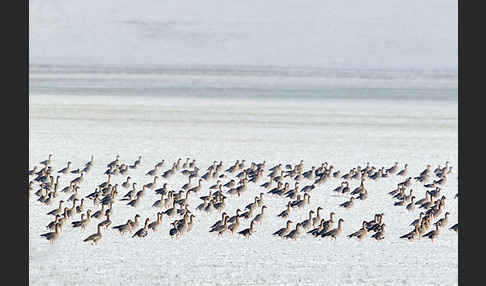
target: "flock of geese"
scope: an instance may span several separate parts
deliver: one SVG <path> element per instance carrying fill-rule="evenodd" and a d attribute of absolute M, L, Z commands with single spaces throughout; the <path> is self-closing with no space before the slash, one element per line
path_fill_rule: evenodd
<path fill-rule="evenodd" d="M 342 172 L 326 162 L 305 171 L 302 159 L 298 164 L 278 164 L 266 169 L 266 161 L 247 165 L 245 160 L 239 160 L 225 169 L 221 161 L 215 161 L 201 174 L 195 159 L 187 158 L 184 164 L 181 158 L 170 164 L 163 159 L 145 173 L 148 183 L 139 185 L 131 179 L 130 173 L 142 165 L 142 155 L 132 163 L 122 163 L 119 155 L 106 165 L 106 180 L 98 184 L 93 192 L 82 192 L 85 179 L 94 165 L 94 156 L 80 168 L 73 170 L 69 160 L 63 169 L 54 169 L 52 165 L 53 155 L 49 153 L 48 158 L 29 170 L 29 201 L 36 195 L 36 201 L 46 206 L 58 206 L 44 213 L 53 219 L 46 227 L 50 231 L 39 235 L 53 243 L 62 236 L 62 228 L 68 226 L 83 230 L 95 222 L 98 230 L 82 240 L 96 245 L 102 238 L 102 230 L 111 229 L 122 236 L 128 234 L 133 238 L 144 238 L 151 232 L 157 232 L 161 225 L 168 220 L 170 238 L 177 238 L 191 231 L 199 214 L 217 212 L 221 214 L 221 219 L 211 224 L 208 232 L 220 236 L 229 233 L 250 239 L 267 218 L 265 196 L 274 196 L 286 200 L 286 207 L 278 215 L 284 222 L 283 227 L 271 233 L 277 238 L 295 240 L 304 235 L 320 238 L 330 238 L 334 240 L 342 236 L 344 219 L 335 217 L 335 212 L 331 211 L 328 217 L 321 217 L 324 206 L 309 210 L 306 220 L 295 222 L 289 219 L 291 213 L 298 209 L 307 209 L 313 192 L 331 192 L 350 195 L 349 199 L 335 207 L 349 209 L 368 197 L 368 189 L 364 186 L 367 180 L 379 181 L 394 176 L 402 179 L 395 188 L 386 194 L 395 200 L 394 206 L 401 207 L 410 212 L 420 212 L 418 218 L 410 223 L 412 230 L 399 238 L 411 241 L 427 238 L 433 241 L 439 238 L 441 230 L 448 226 L 450 213 L 445 211 L 446 197 L 440 192 L 453 168 L 447 163 L 434 169 L 429 165 L 415 177 L 409 176 L 407 163 L 400 169 L 397 161 L 393 166 L 378 168 L 367 163 L 365 167 L 358 166 L 346 172 Z M 361 228 L 344 236 L 362 241 L 368 237 L 379 241 L 386 239 L 385 213 L 381 212 L 362 220 Z M 128 218 L 118 225 L 112 225 L 115 208 L 137 208 L 148 191 L 158 198 L 152 204 L 155 220 L 148 217 L 144 219 L 138 214 Z M 225 209 L 228 200 L 240 197 L 246 192 L 255 192 L 254 200 L 237 208 L 233 216 Z M 167 183 L 169 178 L 178 174 L 187 177 L 187 182 L 177 191 Z M 424 198 L 417 199 L 411 187 L 413 182 L 422 183 L 425 189 Z M 336 188 L 324 185 L 331 177 L 342 181 Z M 63 188 L 58 180 L 64 176 L 69 180 L 72 175 L 76 176 Z M 199 196 L 200 202 L 195 208 L 190 208 L 190 198 Z M 360 185 L 351 190 L 349 183 L 354 180 Z M 447 228 L 458 233 L 458 223 Z M 247 228 L 243 228 L 243 222 L 249 223 Z M 111 181 L 117 177 L 122 178 L 117 182 Z M 123 189 L 127 190 L 123 195 L 119 194 Z M 204 182 L 210 186 L 205 187 Z"/>

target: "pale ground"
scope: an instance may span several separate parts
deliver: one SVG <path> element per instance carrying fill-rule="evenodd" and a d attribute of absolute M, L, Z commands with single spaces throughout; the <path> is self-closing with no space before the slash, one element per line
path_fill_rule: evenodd
<path fill-rule="evenodd" d="M 118 153 L 122 162 L 131 163 L 142 155 L 142 168 L 130 171 L 131 178 L 140 185 L 150 182 L 153 178 L 143 175 L 162 159 L 167 160 L 162 172 L 178 158 L 195 158 L 202 172 L 215 160 L 222 160 L 226 169 L 238 159 L 246 159 L 247 164 L 266 160 L 267 168 L 279 163 L 297 163 L 303 159 L 305 171 L 326 161 L 343 172 L 368 162 L 377 167 L 408 163 L 411 177 L 415 176 L 429 164 L 434 168 L 449 161 L 454 170 L 441 192 L 447 197 L 445 210 L 450 212 L 449 227 L 457 222 L 458 202 L 454 197 L 458 191 L 457 174 L 457 101 L 387 101 L 372 100 L 218 99 L 198 98 L 35 95 L 29 97 L 29 169 L 52 153 L 54 170 L 61 170 L 70 159 L 73 168 L 81 168 L 94 154 L 96 163 L 81 186 L 80 193 L 85 195 L 94 191 L 95 186 L 106 180 L 105 167 Z M 370 285 L 454 285 L 458 283 L 458 236 L 445 228 L 434 243 L 427 239 L 410 243 L 397 237 L 413 229 L 407 225 L 418 216 L 420 210 L 409 213 L 402 207 L 393 206 L 394 200 L 387 194 L 404 178 L 390 177 L 377 182 L 365 181 L 370 196 L 347 211 L 337 206 L 350 197 L 330 191 L 340 184 L 341 179 L 333 179 L 311 192 L 310 206 L 292 213 L 290 218 L 295 222 L 306 220 L 309 210 L 323 207 L 322 215 L 327 218 L 331 211 L 344 220 L 343 235 L 334 242 L 303 235 L 295 241 L 281 240 L 270 234 L 283 226 L 285 221 L 275 215 L 285 209 L 286 199 L 266 195 L 264 201 L 268 207 L 263 224 L 249 240 L 226 234 L 221 238 L 208 232 L 208 226 L 221 218 L 217 212 L 207 215 L 194 210 L 200 202 L 198 196 L 191 198 L 190 208 L 197 217 L 193 230 L 177 240 L 171 240 L 168 234 L 169 220 L 166 216 L 159 232 L 150 234 L 142 240 L 120 235 L 112 229 L 102 231 L 104 237 L 96 247 L 81 241 L 96 230 L 96 223 L 92 223 L 84 232 L 65 226 L 59 240 L 53 245 L 39 235 L 48 231 L 44 227 L 53 219 L 45 214 L 58 205 L 44 206 L 32 196 L 29 203 L 29 277 L 31 285 L 149 285 L 153 284 L 182 285 L 271 284 L 286 285 L 361 284 Z M 387 225 L 386 239 L 380 242 L 368 238 L 361 242 L 343 236 L 360 228 L 362 220 L 369 220 L 378 212 L 385 213 L 384 220 Z M 113 225 L 124 223 L 138 212 L 143 220 L 147 217 L 155 218 L 156 210 L 150 207 L 160 197 L 149 191 L 135 210 L 119 201 L 114 207 Z M 230 197 L 225 210 L 230 214 L 247 205 L 261 190 L 251 183 L 249 191 L 239 198 Z M 176 192 L 188 180 L 180 174 L 166 181 Z M 425 187 L 415 182 L 412 187 L 418 200 L 425 196 Z M 60 190 L 77 175 L 71 174 L 60 179 Z M 213 180 L 203 183 L 202 195 L 206 195 Z M 126 178 L 116 175 L 111 183 L 121 183 Z M 350 188 L 354 189 L 359 182 L 351 181 Z M 240 229 L 246 228 L 250 222 L 243 222 Z M 87 201 L 87 206 L 95 211 L 91 201 Z M 305 179 L 300 186 L 310 183 Z"/>

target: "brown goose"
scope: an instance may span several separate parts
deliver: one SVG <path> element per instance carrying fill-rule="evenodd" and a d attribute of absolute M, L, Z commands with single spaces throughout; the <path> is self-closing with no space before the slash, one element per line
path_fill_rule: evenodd
<path fill-rule="evenodd" d="M 322 210 L 322 207 L 318 207 L 317 210 L 316 218 L 315 216 L 312 220 L 312 222 L 313 226 L 314 226 L 320 223 L 321 219 L 320 211 Z"/>
<path fill-rule="evenodd" d="M 427 237 L 432 240 L 432 242 L 437 238 L 440 233 L 440 228 L 438 224 L 436 223 L 435 222 L 436 229 L 429 232 L 421 236 L 423 237 Z"/>
<path fill-rule="evenodd" d="M 251 236 L 254 232 L 254 223 L 253 221 L 250 223 L 250 227 L 243 230 L 237 233 L 243 236 L 248 239 L 250 235 Z"/>
<path fill-rule="evenodd" d="M 379 231 L 372 235 L 372 238 L 375 238 L 377 240 L 383 240 L 385 237 L 385 226 L 384 222 L 381 226 Z"/>
<path fill-rule="evenodd" d="M 458 223 L 456 223 L 456 224 L 449 228 L 449 229 L 453 231 L 458 232 Z"/>
<path fill-rule="evenodd" d="M 98 241 L 102 238 L 101 229 L 101 224 L 98 224 L 97 228 L 97 232 L 89 236 L 85 239 L 82 241 L 86 242 L 91 241 L 93 245 L 96 245 Z"/>
<path fill-rule="evenodd" d="M 339 206 L 343 207 L 347 209 L 351 208 L 353 206 L 354 202 L 353 202 L 355 198 L 353 197 L 351 197 L 350 200 L 343 203 L 339 205 Z"/>
<path fill-rule="evenodd" d="M 313 220 L 312 221 L 314 212 L 313 210 L 310 210 L 308 219 L 307 219 L 302 222 L 301 221 L 301 225 L 304 230 L 308 230 L 310 227 L 314 227 Z"/>
<path fill-rule="evenodd" d="M 296 228 L 286 235 L 283 237 L 286 239 L 291 239 L 295 240 L 299 237 L 302 232 L 302 225 L 299 223 L 297 223 Z"/>
<path fill-rule="evenodd" d="M 110 219 L 110 215 L 108 215 L 110 214 L 106 215 L 106 219 L 98 224 L 102 226 L 100 227 L 105 227 L 106 230 L 111 224 L 112 223 Z"/>
<path fill-rule="evenodd" d="M 163 212 L 158 212 L 157 215 L 157 219 L 153 222 L 148 225 L 148 228 L 153 230 L 153 232 L 155 232 L 159 229 L 158 228 L 162 222 L 162 220 Z"/>
<path fill-rule="evenodd" d="M 291 202 L 289 201 L 287 205 L 287 209 L 281 212 L 278 216 L 278 217 L 287 218 L 289 217 L 291 208 Z"/>
<path fill-rule="evenodd" d="M 240 224 L 239 217 L 237 214 L 235 221 L 230 225 L 229 226 L 228 228 L 232 233 L 233 236 L 235 232 L 236 232 L 239 227 Z M 229 223 L 229 220 L 228 221 Z"/>
<path fill-rule="evenodd" d="M 329 231 L 325 233 L 321 234 L 321 237 L 331 237 L 335 240 L 341 233 L 342 231 L 342 222 L 344 222 L 344 220 L 343 219 L 339 219 L 338 222 L 338 227 Z"/>
<path fill-rule="evenodd" d="M 150 220 L 148 217 L 145 221 L 144 227 L 138 230 L 132 237 L 137 237 L 142 238 L 147 236 L 148 232 L 148 224 Z"/>
<path fill-rule="evenodd" d="M 57 240 L 60 234 L 60 224 L 58 223 L 56 224 L 55 225 L 55 230 L 54 232 L 50 232 L 39 235 L 42 237 L 44 237 L 52 244 Z"/>
<path fill-rule="evenodd" d="M 251 221 L 254 222 L 261 225 L 264 217 L 264 210 L 267 208 L 264 204 L 261 208 L 261 213 L 256 215 L 255 218 Z"/>
<path fill-rule="evenodd" d="M 308 233 L 312 234 L 315 237 L 321 232 L 324 226 L 325 220 L 326 219 L 321 219 L 319 224 L 318 227 L 315 228 L 307 232 Z"/>
<path fill-rule="evenodd" d="M 127 223 L 115 226 L 112 228 L 117 230 L 121 233 L 119 234 L 122 235 L 126 233 L 127 232 L 132 232 L 131 224 L 134 222 L 130 219 L 128 219 Z"/>
<path fill-rule="evenodd" d="M 73 228 L 80 227 L 83 231 L 90 222 L 91 214 L 91 210 L 87 210 L 86 218 L 84 218 L 84 214 L 82 214 L 81 220 L 72 222 L 72 226 L 75 227 Z"/>
<path fill-rule="evenodd" d="M 62 208 L 62 203 L 64 203 L 63 199 L 62 201 L 61 199 L 59 202 L 59 207 L 47 213 L 47 215 L 53 215 L 55 216 L 61 213 L 62 213 L 63 209 Z"/>
<path fill-rule="evenodd" d="M 347 237 L 350 238 L 355 237 L 360 241 L 366 237 L 367 235 L 366 221 L 363 221 L 362 226 L 362 228 L 357 231 L 353 233 L 348 235 Z"/>

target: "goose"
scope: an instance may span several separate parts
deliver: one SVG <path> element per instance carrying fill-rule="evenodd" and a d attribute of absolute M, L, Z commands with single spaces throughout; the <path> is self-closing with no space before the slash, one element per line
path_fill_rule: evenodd
<path fill-rule="evenodd" d="M 343 207 L 347 209 L 351 208 L 353 206 L 354 202 L 353 202 L 355 198 L 353 197 L 351 197 L 350 200 L 343 203 L 339 205 L 339 206 Z"/>
<path fill-rule="evenodd" d="M 53 155 L 51 154 L 49 154 L 48 157 L 48 159 L 40 162 L 40 164 L 47 166 L 51 164 L 51 160 Z"/>
<path fill-rule="evenodd" d="M 182 168 L 184 169 L 188 168 L 190 158 L 186 158 L 186 160 L 184 164 L 183 162 Z"/>
<path fill-rule="evenodd" d="M 129 176 L 127 176 L 126 181 L 121 184 L 123 186 L 121 187 L 128 188 L 129 188 L 131 184 L 131 177 Z"/>
<path fill-rule="evenodd" d="M 155 168 L 151 170 L 146 173 L 145 175 L 150 176 L 155 176 L 157 175 L 158 167 L 156 164 L 154 167 Z"/>
<path fill-rule="evenodd" d="M 73 202 L 73 206 L 66 211 L 66 214 L 68 218 L 74 217 L 72 216 L 75 214 L 76 208 L 75 210 L 76 204 L 76 203 L 78 200 L 79 199 L 74 199 Z"/>
<path fill-rule="evenodd" d="M 153 230 L 153 232 L 155 232 L 157 231 L 159 226 L 162 222 L 162 220 L 163 212 L 158 212 L 157 215 L 157 219 L 153 222 L 148 225 L 148 228 Z"/>
<path fill-rule="evenodd" d="M 361 182 L 359 186 L 354 189 L 354 190 L 349 193 L 352 195 L 353 195 L 361 193 L 362 190 L 365 189 L 364 186 L 364 181 L 365 180 L 361 179 Z"/>
<path fill-rule="evenodd" d="M 249 209 L 249 210 L 241 214 L 241 218 L 242 217 L 246 220 L 248 220 L 253 214 L 253 210 L 255 209 Z"/>
<path fill-rule="evenodd" d="M 220 212 L 225 208 L 226 204 L 226 199 L 225 197 L 221 197 L 218 202 L 214 203 L 213 205 L 214 209 L 218 210 Z"/>
<path fill-rule="evenodd" d="M 204 211 L 208 213 L 212 212 L 215 208 L 214 207 L 214 201 L 215 200 L 211 199 L 208 204 L 204 209 Z"/>
<path fill-rule="evenodd" d="M 415 205 L 421 205 L 426 202 L 429 201 L 429 193 L 430 195 L 429 191 L 426 191 L 425 194 L 425 198 L 419 200 L 415 202 Z"/>
<path fill-rule="evenodd" d="M 318 207 L 316 213 L 317 213 L 316 218 L 315 216 L 312 220 L 312 225 L 314 226 L 318 224 L 321 220 L 321 217 L 320 212 L 322 209 L 322 207 Z"/>
<path fill-rule="evenodd" d="M 229 224 L 228 228 L 232 233 L 233 236 L 236 230 L 237 232 L 237 228 L 238 229 L 240 224 L 239 217 L 238 215 L 235 216 L 235 220 L 230 226 Z M 229 219 L 228 222 L 230 221 Z"/>
<path fill-rule="evenodd" d="M 201 182 L 204 180 L 200 179 L 199 178 L 199 182 L 198 185 L 189 189 L 188 192 L 192 192 L 196 193 L 200 191 L 202 188 Z"/>
<path fill-rule="evenodd" d="M 98 224 L 100 225 L 106 229 L 110 226 L 108 225 L 111 225 L 110 215 L 108 215 L 110 214 L 106 215 L 106 219 L 103 221 Z"/>
<path fill-rule="evenodd" d="M 304 198 L 302 200 L 298 200 L 293 207 L 303 208 L 305 206 L 309 204 L 309 200 L 310 196 L 308 193 L 304 193 Z"/>
<path fill-rule="evenodd" d="M 386 170 L 387 172 L 391 174 L 395 174 L 397 172 L 398 168 L 398 162 L 395 162 L 395 164 L 393 166 Z"/>
<path fill-rule="evenodd" d="M 141 158 L 143 157 L 139 155 L 138 159 L 132 164 L 134 165 L 130 165 L 129 168 L 131 169 L 135 169 L 139 167 L 141 163 Z"/>
<path fill-rule="evenodd" d="M 203 203 L 202 203 L 196 207 L 196 211 L 197 210 L 201 211 L 205 209 L 208 205 L 209 198 L 205 198 Z"/>
<path fill-rule="evenodd" d="M 270 194 L 275 194 L 280 193 L 278 192 L 282 189 L 283 183 L 281 182 L 277 182 L 277 186 L 272 189 L 270 189 L 270 190 L 266 192 Z M 285 191 L 287 191 L 289 186 L 289 184 L 287 183 L 285 183 Z"/>
<path fill-rule="evenodd" d="M 453 231 L 458 232 L 458 223 L 454 224 L 452 227 L 448 228 Z"/>
<path fill-rule="evenodd" d="M 82 241 L 86 242 L 91 241 L 93 245 L 96 245 L 98 241 L 102 238 L 101 229 L 101 224 L 98 224 L 97 227 L 97 232 L 89 236 L 85 239 Z"/>
<path fill-rule="evenodd" d="M 135 196 L 137 197 L 126 204 L 127 205 L 134 207 L 137 207 L 141 199 L 141 196 Z"/>
<path fill-rule="evenodd" d="M 404 169 L 400 170 L 402 171 L 399 171 L 397 175 L 400 176 L 406 176 L 408 174 L 408 170 L 407 167 L 408 169 L 408 164 L 405 164 L 404 167 Z"/>
<path fill-rule="evenodd" d="M 367 232 L 366 221 L 363 221 L 362 226 L 362 228 L 357 231 L 353 233 L 348 235 L 347 237 L 350 238 L 355 237 L 360 241 L 367 236 Z"/>
<path fill-rule="evenodd" d="M 372 235 L 372 238 L 375 238 L 377 240 L 383 240 L 385 237 L 385 224 L 382 224 L 380 229 L 381 230 Z"/>
<path fill-rule="evenodd" d="M 183 190 L 186 190 L 190 188 L 191 186 L 191 182 L 192 178 L 190 177 L 189 176 L 188 183 L 184 184 L 182 187 Z"/>
<path fill-rule="evenodd" d="M 296 228 L 290 232 L 286 235 L 283 237 L 286 239 L 291 239 L 296 240 L 300 235 L 302 231 L 302 225 L 299 223 L 297 223 Z"/>
<path fill-rule="evenodd" d="M 344 193 L 342 194 L 350 192 L 349 184 L 350 183 L 346 181 L 342 182 L 344 183 L 344 185 L 341 191 L 341 193 Z"/>
<path fill-rule="evenodd" d="M 435 223 L 437 226 L 441 227 L 441 228 L 446 226 L 448 222 L 448 217 L 450 213 L 448 212 L 446 212 L 444 216 L 445 217 L 439 220 Z"/>
<path fill-rule="evenodd" d="M 130 219 L 128 219 L 127 223 L 115 226 L 112 228 L 117 230 L 121 233 L 119 234 L 122 235 L 126 233 L 127 231 L 132 232 L 131 224 L 134 222 Z"/>
<path fill-rule="evenodd" d="M 151 190 L 153 190 L 157 184 L 158 176 L 154 176 L 154 178 L 153 182 L 145 184 L 145 185 L 142 187 L 147 188 Z"/>
<path fill-rule="evenodd" d="M 136 190 L 136 184 L 138 183 L 134 182 L 132 184 L 132 189 L 125 194 L 121 200 L 122 201 L 133 200 L 133 198 L 134 198 L 137 191 Z"/>
<path fill-rule="evenodd" d="M 421 239 L 420 238 L 420 234 L 418 229 L 419 227 L 419 225 L 415 225 L 414 229 L 410 232 L 404 235 L 400 236 L 400 238 L 407 239 L 410 241 L 417 240 Z"/>
<path fill-rule="evenodd" d="M 218 221 L 213 224 L 210 228 L 210 229 L 214 229 L 214 228 L 219 226 L 223 224 L 225 219 L 227 215 L 226 211 L 225 213 L 224 211 L 222 214 L 221 220 Z"/>
<path fill-rule="evenodd" d="M 102 205 L 101 210 L 96 211 L 92 216 L 91 214 L 91 217 L 98 218 L 100 218 L 104 213 L 104 206 L 106 205 Z"/>
<path fill-rule="evenodd" d="M 431 197 L 430 200 L 421 204 L 419 208 L 429 209 L 430 208 L 436 203 L 434 201 Z"/>
<path fill-rule="evenodd" d="M 69 173 L 70 169 L 71 161 L 69 161 L 68 160 L 67 165 L 66 167 L 62 169 L 57 172 L 58 173 L 66 174 Z"/>
<path fill-rule="evenodd" d="M 162 187 L 155 190 L 154 191 L 155 194 L 160 194 L 158 195 L 164 194 L 165 196 L 168 192 L 167 185 L 167 183 L 164 183 Z"/>
<path fill-rule="evenodd" d="M 138 230 L 132 237 L 132 238 L 137 237 L 141 238 L 145 237 L 148 233 L 148 224 L 150 220 L 149 218 L 146 218 L 145 222 L 144 227 Z"/>
<path fill-rule="evenodd" d="M 87 210 L 86 216 L 84 219 L 84 214 L 81 215 L 81 220 L 72 222 L 72 226 L 75 227 L 73 228 L 80 227 L 83 231 L 89 223 L 90 221 L 91 214 L 91 210 Z"/>
<path fill-rule="evenodd" d="M 57 240 L 60 234 L 60 224 L 58 223 L 56 224 L 55 225 L 55 230 L 54 232 L 50 232 L 39 235 L 42 237 L 44 237 L 52 244 Z"/>
<path fill-rule="evenodd" d="M 165 159 L 163 159 L 154 166 L 157 166 L 159 168 L 163 167 L 164 163 L 165 163 Z M 140 162 L 139 160 L 141 159 L 141 157 L 140 155 L 139 158 L 138 163 L 136 160 L 137 165 L 141 163 Z"/>
<path fill-rule="evenodd" d="M 255 196 L 254 198 L 254 202 L 251 203 L 246 206 L 245 205 L 245 209 L 252 209 L 252 210 L 256 208 L 258 204 L 258 200 L 259 198 Z"/>
<path fill-rule="evenodd" d="M 45 227 L 50 230 L 54 229 L 55 225 L 58 224 L 61 217 L 58 213 L 55 217 L 54 221 L 51 222 Z"/>
<path fill-rule="evenodd" d="M 304 187 L 301 191 L 301 192 L 305 192 L 306 193 L 311 191 L 315 189 L 316 188 L 315 184 L 310 184 L 312 185 L 308 185 Z"/>
<path fill-rule="evenodd" d="M 437 238 L 440 233 L 440 229 L 439 224 L 435 223 L 436 229 L 429 232 L 421 236 L 423 237 L 427 237 L 432 240 L 432 242 Z"/>
<path fill-rule="evenodd" d="M 241 213 L 240 215 L 241 210 L 239 208 L 236 210 L 236 214 L 233 216 L 229 218 L 228 223 L 234 223 L 237 219 L 237 218 L 241 217 Z"/>
<path fill-rule="evenodd" d="M 315 228 L 307 232 L 308 233 L 309 233 L 315 237 L 322 231 L 324 226 L 325 220 L 326 219 L 321 219 L 319 224 L 318 227 Z"/>
<path fill-rule="evenodd" d="M 210 190 L 219 189 L 221 184 L 222 184 L 221 181 L 222 180 L 217 180 L 216 184 L 209 187 Z M 233 181 L 234 183 L 234 180 Z"/>
<path fill-rule="evenodd" d="M 67 212 L 69 208 L 65 207 L 64 210 L 64 211 L 61 218 L 58 221 L 58 222 L 61 226 L 62 227 L 68 219 L 67 214 Z"/>
<path fill-rule="evenodd" d="M 162 208 L 164 205 L 164 194 L 161 194 L 161 198 L 159 200 L 155 201 L 153 205 L 151 206 L 157 208 Z"/>
<path fill-rule="evenodd" d="M 333 212 L 331 212 L 330 215 L 330 219 L 323 222 L 323 226 L 321 230 L 317 235 L 321 235 L 324 234 L 329 231 L 334 224 L 334 217 L 335 213 Z"/>
<path fill-rule="evenodd" d="M 47 198 L 46 198 L 42 201 L 41 202 L 47 205 L 51 205 L 54 201 L 54 194 L 53 192 L 49 192 L 47 196 Z"/>
<path fill-rule="evenodd" d="M 343 219 L 339 219 L 338 222 L 338 227 L 329 231 L 325 233 L 321 234 L 321 237 L 331 237 L 335 240 L 341 233 L 342 231 L 342 222 L 344 222 L 344 220 Z"/>
<path fill-rule="evenodd" d="M 80 205 L 76 206 L 75 213 L 80 213 L 84 211 L 84 198 L 81 198 L 81 200 Z"/>
<path fill-rule="evenodd" d="M 361 200 L 365 200 L 368 196 L 368 192 L 364 187 L 359 194 L 357 198 Z"/>
<path fill-rule="evenodd" d="M 191 230 L 194 223 L 194 221 L 195 215 L 191 214 L 189 217 L 189 222 L 187 224 L 187 230 L 185 231 L 189 232 Z"/>
<path fill-rule="evenodd" d="M 378 232 L 380 231 L 383 224 L 383 213 L 376 215 L 377 222 L 373 224 L 366 230 L 370 231 Z"/>
<path fill-rule="evenodd" d="M 229 216 L 225 216 L 224 221 L 223 223 L 211 229 L 209 232 L 218 232 L 218 235 L 222 235 L 222 233 L 228 229 L 228 223 L 227 225 L 228 217 Z"/>
<path fill-rule="evenodd" d="M 264 204 L 261 208 L 261 213 L 256 215 L 252 221 L 253 222 L 254 222 L 261 225 L 264 217 L 264 210 L 267 208 Z"/>
<path fill-rule="evenodd" d="M 407 210 L 409 211 L 413 211 L 415 208 L 415 204 L 414 199 L 415 201 L 415 196 L 412 196 L 410 200 L 410 202 L 406 207 Z"/>
<path fill-rule="evenodd" d="M 341 181 L 341 184 L 333 190 L 333 191 L 341 193 L 346 183 L 344 180 L 342 183 Z"/>
<path fill-rule="evenodd" d="M 47 215 L 52 215 L 56 216 L 62 212 L 63 211 L 62 206 L 62 205 L 64 202 L 65 201 L 61 200 L 59 202 L 59 207 L 47 213 Z"/>
<path fill-rule="evenodd" d="M 314 212 L 315 211 L 311 210 L 309 212 L 309 218 L 305 220 L 301 223 L 301 227 L 302 226 L 304 230 L 308 230 L 311 226 L 314 227 L 313 221 L 312 221 Z"/>
<path fill-rule="evenodd" d="M 185 197 L 178 200 L 175 202 L 181 206 L 183 206 L 189 203 L 189 199 L 190 191 L 189 191 L 185 193 Z"/>
<path fill-rule="evenodd" d="M 175 221 L 170 224 L 174 227 L 170 229 L 169 232 L 170 237 L 173 238 L 173 237 L 178 235 L 179 233 L 177 227 L 177 221 Z"/>
<path fill-rule="evenodd" d="M 78 192 L 79 188 L 79 186 L 75 186 L 74 189 L 74 193 L 66 200 L 69 201 L 78 200 L 79 198 Z"/>
<path fill-rule="evenodd" d="M 281 212 L 278 216 L 278 217 L 287 218 L 288 218 L 291 210 L 291 202 L 289 201 L 287 205 L 287 209 Z"/>
<path fill-rule="evenodd" d="M 174 201 L 172 205 L 172 208 L 167 209 L 164 213 L 165 214 L 170 218 L 174 216 L 176 214 L 177 210 L 176 206 L 176 202 Z"/>
<path fill-rule="evenodd" d="M 243 236 L 248 239 L 252 234 L 253 232 L 254 234 L 254 224 L 253 220 L 250 224 L 250 227 L 238 232 L 238 234 L 242 235 Z"/>
<path fill-rule="evenodd" d="M 430 197 L 434 199 L 440 197 L 441 190 L 440 187 L 437 187 L 433 190 L 429 191 Z"/>

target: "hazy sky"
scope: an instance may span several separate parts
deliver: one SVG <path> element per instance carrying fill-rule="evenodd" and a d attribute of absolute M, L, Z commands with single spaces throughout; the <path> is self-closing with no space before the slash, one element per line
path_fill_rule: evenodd
<path fill-rule="evenodd" d="M 425 1 L 409 0 L 352 1 L 268 0 L 206 0 L 202 1 L 176 0 L 148 0 L 144 1 L 112 0 L 101 1 L 87 0 L 82 1 L 66 0 L 29 0 L 30 32 L 29 51 L 31 63 L 136 64 L 175 65 L 252 65 L 307 66 L 331 68 L 424 69 L 458 69 L 458 13 L 457 0 L 429 0 Z"/>

